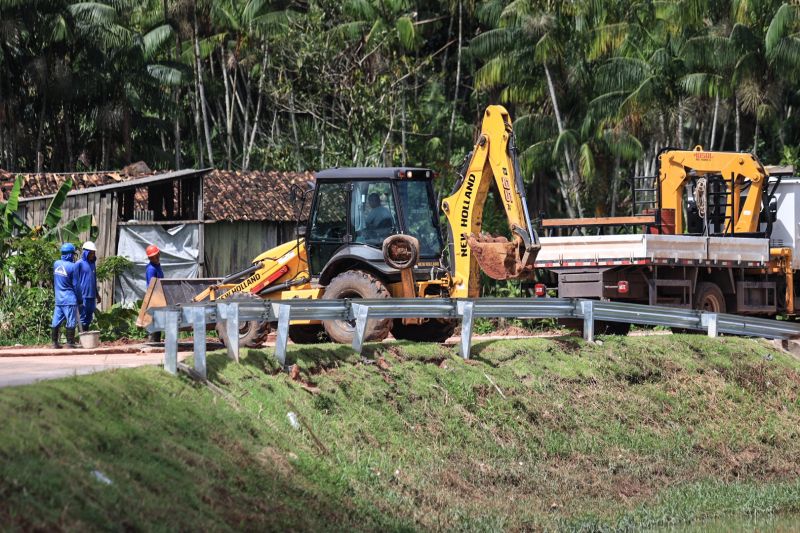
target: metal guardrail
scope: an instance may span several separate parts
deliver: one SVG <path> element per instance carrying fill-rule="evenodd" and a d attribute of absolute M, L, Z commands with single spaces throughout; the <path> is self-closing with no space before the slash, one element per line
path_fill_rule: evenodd
<path fill-rule="evenodd" d="M 206 378 L 206 325 L 225 322 L 224 335 L 229 357 L 239 362 L 239 323 L 253 320 L 277 323 L 275 354 L 279 363 L 285 367 L 289 325 L 292 320 L 349 320 L 356 324 L 352 348 L 359 354 L 363 347 L 367 321 L 372 319 L 401 318 L 432 318 L 459 320 L 462 328 L 459 350 L 461 357 L 469 358 L 474 318 L 581 318 L 584 324 L 583 335 L 587 341 L 593 341 L 595 320 L 663 326 L 707 331 L 709 336 L 716 337 L 719 333 L 775 339 L 800 338 L 800 324 L 785 321 L 706 312 L 681 308 L 591 300 L 552 298 L 485 298 L 477 299 L 391 298 L 366 300 L 266 300 L 262 302 L 249 300 L 195 303 L 148 310 L 154 318 L 147 331 L 165 331 L 165 370 L 177 374 L 178 331 L 191 327 L 194 334 L 194 356 L 195 372 Z"/>

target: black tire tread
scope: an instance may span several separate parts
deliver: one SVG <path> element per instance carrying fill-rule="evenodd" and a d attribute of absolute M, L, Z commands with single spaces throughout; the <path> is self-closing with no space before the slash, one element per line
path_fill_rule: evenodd
<path fill-rule="evenodd" d="M 334 277 L 325 289 L 322 299 L 338 299 L 344 289 L 353 290 L 353 287 L 358 287 L 363 298 L 390 298 L 391 294 L 383 282 L 371 274 L 361 270 L 350 270 L 341 273 Z M 381 341 L 389 335 L 392 325 L 392 319 L 384 319 L 380 320 L 368 320 L 365 341 Z M 332 341 L 343 344 L 348 344 L 352 342 L 352 335 L 347 335 L 338 325 L 341 321 L 324 321 L 324 329 Z"/>

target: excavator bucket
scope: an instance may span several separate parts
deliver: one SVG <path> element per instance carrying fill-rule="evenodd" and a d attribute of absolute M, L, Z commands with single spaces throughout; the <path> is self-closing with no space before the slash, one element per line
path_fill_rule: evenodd
<path fill-rule="evenodd" d="M 136 323 L 137 327 L 145 327 L 152 322 L 152 317 L 147 311 L 152 308 L 165 307 L 192 302 L 195 297 L 211 286 L 220 282 L 220 279 L 214 278 L 172 279 L 163 279 L 153 278 L 145 294 Z"/>
<path fill-rule="evenodd" d="M 493 236 L 483 233 L 478 236 L 471 234 L 468 239 L 468 243 L 476 260 L 483 271 L 490 277 L 497 280 L 514 279 L 524 277 L 532 273 L 535 259 L 538 252 L 538 245 L 526 249 L 524 245 L 516 240 L 510 241 L 502 236 Z"/>

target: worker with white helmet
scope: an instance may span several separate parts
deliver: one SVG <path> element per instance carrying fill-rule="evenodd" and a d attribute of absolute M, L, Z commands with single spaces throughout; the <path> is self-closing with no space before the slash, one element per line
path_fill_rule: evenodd
<path fill-rule="evenodd" d="M 97 289 L 96 266 L 96 247 L 93 241 L 86 241 L 82 247 L 82 258 L 77 262 L 78 278 L 78 288 L 82 296 L 82 306 L 79 308 L 80 312 L 80 321 L 82 331 L 87 331 L 93 319 L 97 304 L 102 301 Z"/>

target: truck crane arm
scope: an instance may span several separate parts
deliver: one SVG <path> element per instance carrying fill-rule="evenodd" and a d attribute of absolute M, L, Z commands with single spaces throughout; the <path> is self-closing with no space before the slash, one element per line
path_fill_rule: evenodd
<path fill-rule="evenodd" d="M 701 177 L 719 174 L 725 182 L 727 188 L 726 201 L 726 222 L 724 233 L 743 234 L 754 233 L 758 230 L 759 218 L 762 206 L 763 191 L 768 179 L 768 173 L 756 157 L 749 153 L 706 151 L 698 146 L 693 150 L 664 150 L 658 157 L 658 177 L 661 196 L 661 207 L 675 210 L 675 234 L 682 234 L 684 229 L 683 212 L 683 199 L 685 183 L 693 176 Z M 749 188 L 742 204 L 741 198 L 745 187 L 749 182 Z"/>
<path fill-rule="evenodd" d="M 443 200 L 442 208 L 449 224 L 452 277 L 451 297 L 479 297 L 479 267 L 493 279 L 525 278 L 532 275 L 534 263 L 540 247 L 539 238 L 530 221 L 510 116 L 503 106 L 489 106 L 485 112 L 479 137 L 450 196 Z M 483 210 L 492 181 L 496 185 L 512 234 L 511 243 L 504 237 L 493 237 L 482 233 Z"/>

